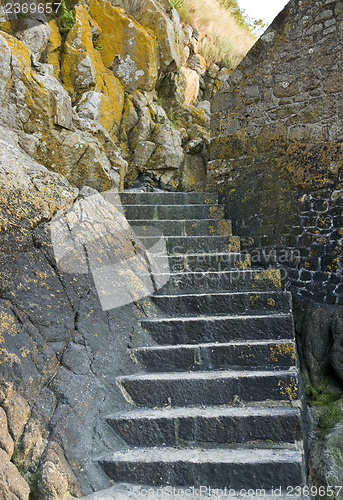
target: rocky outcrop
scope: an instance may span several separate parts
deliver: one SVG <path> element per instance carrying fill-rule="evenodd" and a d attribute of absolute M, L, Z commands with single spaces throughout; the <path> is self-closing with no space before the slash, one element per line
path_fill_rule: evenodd
<path fill-rule="evenodd" d="M 303 308 L 303 311 L 296 314 L 296 323 L 298 334 L 299 356 L 300 354 L 303 370 L 307 372 L 305 378 L 309 380 L 314 386 L 320 385 L 325 378 L 330 375 L 333 369 L 339 380 L 343 383 L 343 363 L 342 344 L 343 326 L 342 322 L 343 314 L 343 307 L 339 306 L 327 305 L 318 303 Z"/>
<path fill-rule="evenodd" d="M 194 107 L 202 102 L 204 108 L 221 85 L 224 73 L 213 63 L 209 67 L 200 52 L 205 36 L 195 28 L 181 26 L 177 11 L 167 1 L 149 0 L 133 19 L 124 9 L 113 5 L 108 0 L 91 0 L 87 3 L 75 5 L 73 10 L 74 24 L 61 34 L 55 18 L 44 24 L 0 22 L 1 36 L 1 125 L 18 133 L 20 146 L 37 161 L 51 170 L 61 173 L 77 188 L 87 185 L 101 191 L 116 187 L 139 185 L 142 174 L 153 186 L 185 190 L 200 189 L 203 184 L 206 167 L 209 130 L 208 116 L 198 119 L 197 127 L 193 127 Z M 201 154 L 195 153 L 188 143 L 194 140 L 202 142 Z M 160 144 L 160 127 L 173 129 L 163 136 L 163 145 Z M 185 173 L 191 170 L 187 182 L 182 181 Z"/>
<path fill-rule="evenodd" d="M 52 74 L 52 66 L 34 62 L 29 47 L 14 37 L 2 31 L 0 38 L 3 70 L 2 79 L 1 125 L 16 132 L 20 146 L 37 161 L 42 163 L 48 168 L 62 174 L 75 185 L 79 187 L 87 183 L 93 187 L 103 190 L 122 185 L 127 163 L 121 158 L 119 150 L 105 129 L 94 121 L 85 120 L 79 117 L 72 108 L 72 101 L 66 90 Z"/>
<path fill-rule="evenodd" d="M 0 230 L 1 238 L 0 251 L 4 253 L 10 253 L 15 250 L 17 251 L 32 246 L 32 230 L 41 223 L 50 219 L 55 212 L 70 205 L 77 196 L 78 190 L 72 187 L 61 174 L 51 172 L 41 165 L 32 160 L 32 158 L 19 148 L 19 137 L 15 133 L 10 134 L 8 130 L 0 128 L 0 153 L 1 157 L 0 176 L 1 187 L 0 206 L 1 213 Z"/>
<path fill-rule="evenodd" d="M 14 450 L 14 442 L 8 428 L 8 422 L 14 424 L 15 417 L 8 418 L 3 408 L 0 407 L 0 480 L 1 494 L 3 499 L 24 500 L 28 500 L 30 490 L 28 485 L 23 478 L 22 478 L 14 464 L 10 461 Z"/>

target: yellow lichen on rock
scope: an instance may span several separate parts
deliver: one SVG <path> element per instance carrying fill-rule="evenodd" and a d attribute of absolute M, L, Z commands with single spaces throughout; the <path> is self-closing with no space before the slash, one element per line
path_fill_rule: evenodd
<path fill-rule="evenodd" d="M 293 364 L 296 361 L 295 346 L 293 343 L 287 343 L 283 344 L 279 343 L 281 344 L 277 344 L 270 346 L 270 359 L 275 362 L 277 362 L 283 359 L 289 359 Z"/>
<path fill-rule="evenodd" d="M 60 53 L 62 42 L 62 38 L 56 22 L 55 20 L 50 20 L 50 22 L 48 23 L 51 30 L 47 49 L 46 60 L 47 63 L 53 65 L 53 74 L 57 80 L 60 74 Z"/>
<path fill-rule="evenodd" d="M 294 377 L 290 377 L 288 382 L 285 380 L 279 380 L 278 384 L 280 392 L 281 395 L 287 400 L 292 401 L 296 399 L 298 399 L 299 395 L 298 390 L 298 386 L 295 378 Z"/>
<path fill-rule="evenodd" d="M 61 61 L 61 73 L 63 84 L 69 93 L 76 101 L 78 96 L 87 90 L 92 89 L 101 84 L 101 74 L 103 70 L 102 62 L 100 54 L 93 46 L 91 26 L 88 12 L 85 6 L 79 5 L 75 7 L 75 24 L 69 32 L 66 40 L 64 44 Z"/>
<path fill-rule="evenodd" d="M 157 39 L 153 32 L 144 28 L 133 17 L 126 15 L 123 9 L 119 7 L 113 7 L 109 1 L 105 1 L 91 0 L 89 7 L 90 13 L 101 28 L 102 32 L 97 41 L 100 48 L 101 46 L 101 55 L 103 62 L 107 68 L 113 68 L 114 73 L 122 82 L 126 91 L 132 91 L 138 88 L 142 90 L 149 91 L 153 89 L 157 81 L 159 64 Z"/>
<path fill-rule="evenodd" d="M 152 29 L 158 38 L 161 66 L 162 70 L 173 71 L 180 69 L 182 65 L 183 57 L 183 46 L 178 39 L 174 24 L 160 4 L 153 0 L 148 0 L 143 9 L 139 21 L 140 23 L 147 28 Z"/>
<path fill-rule="evenodd" d="M 17 149 L 0 145 L 0 153 L 2 157 L 2 162 L 0 170 L 0 233 L 3 239 L 14 229 L 17 241 L 16 245 L 19 250 L 21 240 L 27 236 L 28 232 L 44 220 L 50 219 L 57 210 L 62 209 L 70 205 L 78 194 L 61 175 L 50 172 L 41 165 L 34 162 Z"/>
<path fill-rule="evenodd" d="M 197 99 L 197 98 L 199 91 L 199 76 L 197 72 L 188 68 L 185 68 L 184 71 L 186 78 L 187 82 L 185 90 L 185 105 L 193 104 Z"/>
<path fill-rule="evenodd" d="M 94 47 L 92 35 L 92 28 L 101 33 L 101 29 L 90 16 L 85 6 L 79 5 L 75 7 L 75 23 L 68 35 L 63 48 L 61 63 L 61 72 L 63 84 L 76 103 L 85 92 L 93 91 L 97 94 L 83 96 L 82 103 L 92 97 L 91 109 L 94 116 L 89 116 L 85 111 L 85 117 L 93 118 L 97 121 L 112 134 L 117 133 L 122 113 L 124 101 L 124 92 L 119 80 L 104 65 L 100 51 Z M 99 40 L 96 45 L 100 47 Z"/>
<path fill-rule="evenodd" d="M 100 116 L 99 123 L 114 136 L 118 131 L 124 104 L 124 97 L 123 88 L 118 79 L 108 72 L 102 74 L 104 84 L 102 88 L 100 107 Z"/>
<path fill-rule="evenodd" d="M 13 55 L 17 60 L 19 64 L 22 71 L 27 74 L 30 73 L 30 61 L 31 63 L 30 52 L 28 46 L 16 38 L 2 31 L 1 35 L 6 41 Z"/>
<path fill-rule="evenodd" d="M 44 76 L 35 72 L 31 66 L 31 57 L 29 47 L 22 42 L 9 34 L 2 33 L 1 36 L 10 51 L 12 72 L 10 71 L 10 78 L 8 82 L 8 86 L 12 85 L 13 76 L 12 71 L 16 71 L 16 79 L 21 79 L 22 89 L 20 95 L 17 99 L 18 114 L 20 114 L 20 119 L 19 126 L 24 128 L 25 132 L 33 133 L 34 132 L 38 134 L 42 131 L 46 132 L 52 125 L 52 118 L 53 114 L 52 103 L 50 98 L 52 89 L 51 85 L 46 85 L 47 82 Z"/>

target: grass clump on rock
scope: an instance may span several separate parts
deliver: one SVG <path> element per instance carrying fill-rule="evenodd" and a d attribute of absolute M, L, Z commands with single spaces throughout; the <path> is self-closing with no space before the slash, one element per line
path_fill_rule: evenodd
<path fill-rule="evenodd" d="M 179 4 L 178 10 L 180 15 L 181 21 L 185 24 L 197 27 L 205 36 L 205 42 L 201 48 L 201 52 L 208 62 L 213 62 L 221 66 L 232 68 L 236 67 L 246 54 L 255 42 L 256 38 L 251 31 L 251 27 L 246 20 L 244 13 L 239 7 L 235 0 L 173 0 Z"/>
<path fill-rule="evenodd" d="M 335 384 L 333 383 L 331 379 L 325 379 L 320 385 L 316 387 L 309 383 L 305 388 L 307 402 L 310 407 L 314 408 L 318 419 L 318 427 L 323 430 L 327 430 L 331 428 L 342 419 L 342 411 L 340 408 L 341 399 L 343 395 L 343 390 Z"/>

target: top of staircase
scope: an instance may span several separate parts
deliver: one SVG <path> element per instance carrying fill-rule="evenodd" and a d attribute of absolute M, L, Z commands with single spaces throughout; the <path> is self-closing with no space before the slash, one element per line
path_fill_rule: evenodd
<path fill-rule="evenodd" d="M 147 204 L 160 205 L 169 204 L 167 205 L 175 204 L 179 205 L 186 204 L 218 204 L 218 193 L 184 192 L 125 192 L 119 193 L 122 204 Z"/>

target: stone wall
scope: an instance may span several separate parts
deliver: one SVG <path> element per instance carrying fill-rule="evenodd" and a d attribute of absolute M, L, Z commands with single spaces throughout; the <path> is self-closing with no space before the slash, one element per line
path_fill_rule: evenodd
<path fill-rule="evenodd" d="M 208 167 L 208 187 L 218 189 L 225 200 L 228 214 L 234 220 L 234 231 L 245 239 L 246 248 L 252 255 L 254 263 L 268 266 L 277 264 L 284 269 L 284 282 L 297 296 L 331 304 L 343 304 L 342 264 L 343 234 L 343 183 L 342 152 L 343 128 L 342 123 L 343 109 L 342 105 L 343 81 L 342 75 L 343 5 L 338 1 L 291 0 L 226 81 L 213 100 L 211 125 L 212 131 L 211 161 Z"/>

